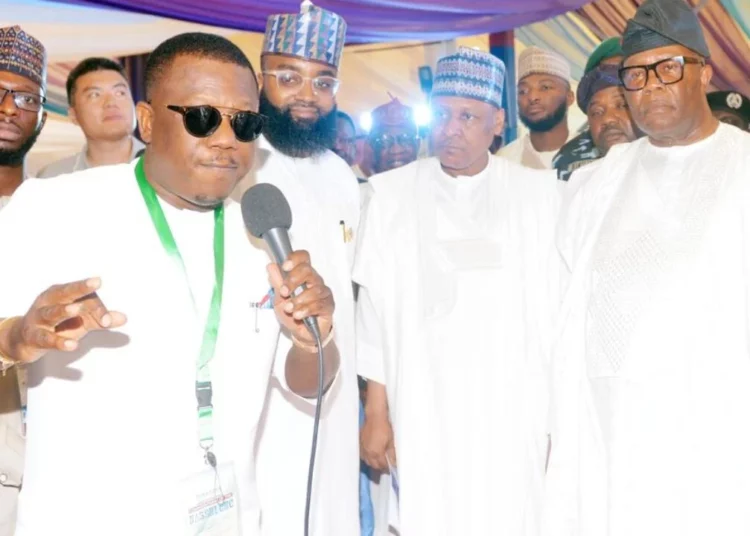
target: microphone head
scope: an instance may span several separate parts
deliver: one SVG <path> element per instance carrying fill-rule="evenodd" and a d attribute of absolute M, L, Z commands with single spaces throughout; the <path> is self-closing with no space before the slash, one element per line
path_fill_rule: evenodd
<path fill-rule="evenodd" d="M 241 207 L 244 223 L 251 234 L 257 238 L 261 238 L 270 230 L 276 228 L 282 228 L 289 230 L 292 224 L 292 215 L 290 207 L 284 195 L 278 188 L 271 184 L 263 183 L 254 186 L 247 190 L 241 199 Z"/>

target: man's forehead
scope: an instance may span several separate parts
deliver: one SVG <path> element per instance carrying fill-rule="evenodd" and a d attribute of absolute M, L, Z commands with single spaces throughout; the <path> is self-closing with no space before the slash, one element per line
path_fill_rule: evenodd
<path fill-rule="evenodd" d="M 525 77 L 519 81 L 519 87 L 522 87 L 526 85 L 536 85 L 546 83 L 556 85 L 565 85 L 568 83 L 560 78 L 553 75 L 542 73 L 534 73 Z"/>
<path fill-rule="evenodd" d="M 254 77 L 249 69 L 232 63 L 206 58 L 182 56 L 176 58 L 155 88 L 154 97 L 169 100 L 170 104 L 185 105 L 205 104 L 240 109 L 250 109 L 257 106 L 258 98 Z"/>
<path fill-rule="evenodd" d="M 296 71 L 303 74 L 310 74 L 314 76 L 325 76 L 323 75 L 334 76 L 337 74 L 337 69 L 330 65 L 313 60 L 309 60 L 297 57 L 278 54 L 268 54 L 263 57 L 266 68 L 275 69 L 284 69 Z"/>
<path fill-rule="evenodd" d="M 494 110 L 494 105 L 473 99 L 463 97 L 445 96 L 441 96 L 439 97 L 434 97 L 432 102 L 433 108 L 448 109 L 452 111 L 473 111 L 471 112 Z"/>
<path fill-rule="evenodd" d="M 589 105 L 589 109 L 593 104 L 600 104 L 606 102 L 610 100 L 619 100 L 624 99 L 624 90 L 620 87 L 606 87 L 596 92 L 592 97 Z"/>
<path fill-rule="evenodd" d="M 686 47 L 679 45 L 669 45 L 671 46 L 657 48 L 644 51 L 633 55 L 625 59 L 623 66 L 630 66 L 645 65 L 678 56 L 694 57 L 697 55 Z"/>
<path fill-rule="evenodd" d="M 403 133 L 407 133 L 416 132 L 416 127 L 411 128 L 407 125 L 382 125 L 377 127 L 374 131 L 376 135 L 388 134 L 393 135 L 397 135 Z"/>
<path fill-rule="evenodd" d="M 109 87 L 120 86 L 129 87 L 125 78 L 120 73 L 113 70 L 97 70 L 85 74 L 79 78 L 76 84 L 79 90 L 84 90 L 95 87 Z"/>
<path fill-rule="evenodd" d="M 11 89 L 36 93 L 41 93 L 41 87 L 33 81 L 23 76 L 6 71 L 0 71 L 0 87 L 7 89 Z"/>

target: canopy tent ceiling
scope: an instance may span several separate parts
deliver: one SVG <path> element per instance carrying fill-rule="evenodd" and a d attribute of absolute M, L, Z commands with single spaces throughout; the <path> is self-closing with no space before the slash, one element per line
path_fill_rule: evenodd
<path fill-rule="evenodd" d="M 225 35 L 233 34 L 234 30 L 213 27 L 153 16 L 106 9 L 51 3 L 41 0 L 1 0 L 4 10 L 0 10 L 0 26 L 20 25 L 28 32 L 41 40 L 47 49 L 49 63 L 75 61 L 94 54 L 115 57 L 127 56 L 149 52 L 165 39 L 181 33 L 192 31 L 208 31 Z"/>
<path fill-rule="evenodd" d="M 356 43 L 419 40 L 445 40 L 461 36 L 474 35 L 511 29 L 552 17 L 580 7 L 591 0 L 472 0 L 450 1 L 428 0 L 316 0 L 316 4 L 342 15 L 348 23 L 347 43 Z M 300 0 L 211 0 L 210 5 L 204 0 L 173 0 L 169 2 L 162 0 L 54 0 L 63 3 L 73 5 L 116 8 L 137 13 L 144 13 L 246 31 L 263 32 L 269 15 L 274 13 L 299 12 Z"/>

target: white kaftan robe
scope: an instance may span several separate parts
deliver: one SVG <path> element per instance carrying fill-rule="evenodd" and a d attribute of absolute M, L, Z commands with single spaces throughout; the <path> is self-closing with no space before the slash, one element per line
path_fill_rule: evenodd
<path fill-rule="evenodd" d="M 19 393 L 20 384 L 18 371 L 15 367 L 0 376 L 0 536 L 13 536 L 15 528 L 18 492 L 22 482 L 24 459 L 24 443 L 21 404 Z M 0 196 L 0 210 L 10 201 L 11 196 Z"/>
<path fill-rule="evenodd" d="M 311 536 L 352 536 L 359 532 L 359 490 L 358 389 L 354 359 L 354 300 L 351 273 L 360 208 L 359 185 L 350 167 L 331 151 L 314 158 L 291 158 L 275 150 L 265 138 L 260 138 L 254 171 L 243 180 L 233 196 L 238 201 L 246 189 L 257 183 L 271 183 L 282 191 L 291 208 L 293 222 L 290 232 L 292 248 L 308 250 L 313 266 L 332 290 L 336 304 L 335 318 L 335 340 L 341 356 L 339 375 L 325 397 L 320 426 L 311 518 Z M 258 444 L 258 484 L 263 510 L 262 526 L 263 536 L 287 536 L 302 534 L 309 458 L 315 405 L 291 396 L 272 380 Z"/>
<path fill-rule="evenodd" d="M 511 161 L 532 169 L 553 169 L 552 162 L 559 149 L 548 151 L 538 151 L 534 148 L 529 134 L 525 134 L 522 138 L 518 139 L 503 147 L 498 151 L 497 155 L 506 158 Z"/>
<path fill-rule="evenodd" d="M 558 198 L 556 174 L 526 169 L 499 157 L 490 157 L 488 167 L 477 176 L 453 178 L 445 174 L 436 158 L 421 160 L 371 179 L 372 193 L 361 233 L 354 276 L 361 289 L 358 303 L 357 364 L 360 375 L 386 385 L 400 478 L 399 527 L 401 536 L 486 536 L 490 534 L 536 535 L 547 447 L 548 369 L 548 342 L 556 304 L 556 280 L 550 273 Z"/>
<path fill-rule="evenodd" d="M 198 437 L 195 385 L 197 359 L 214 279 L 213 212 L 195 212 L 161 204 L 182 255 L 199 314 L 195 314 L 184 276 L 161 245 L 136 181 L 133 164 L 96 167 L 54 180 L 26 180 L 0 214 L 0 230 L 4 251 L 13 253 L 0 266 L 0 316 L 22 315 L 40 293 L 52 285 L 97 276 L 103 280 L 99 295 L 108 307 L 128 315 L 128 323 L 117 331 L 91 333 L 74 353 L 51 352 L 29 367 L 29 384 L 25 475 L 19 500 L 17 536 L 46 536 L 57 534 L 83 536 L 182 535 L 186 515 L 180 503 L 183 479 L 206 468 Z M 239 207 L 233 203 L 225 211 L 225 269 L 222 311 L 216 353 L 209 366 L 213 385 L 213 451 L 220 463 L 234 462 L 243 536 L 258 536 L 260 508 L 256 490 L 253 448 L 278 341 L 279 325 L 272 308 L 255 311 L 249 305 L 268 295 L 267 254 L 249 247 Z"/>
<path fill-rule="evenodd" d="M 750 232 L 750 135 L 723 123 L 711 137 L 691 145 L 666 148 L 654 147 L 647 138 L 614 147 L 604 159 L 574 173 L 560 224 L 558 246 L 572 277 L 561 315 L 562 327 L 554 359 L 557 367 L 553 391 L 554 420 L 544 536 L 745 536 L 750 533 Z"/>

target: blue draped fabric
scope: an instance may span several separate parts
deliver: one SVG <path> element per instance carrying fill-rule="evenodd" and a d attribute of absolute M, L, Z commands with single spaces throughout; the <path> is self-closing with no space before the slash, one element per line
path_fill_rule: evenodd
<path fill-rule="evenodd" d="M 444 40 L 462 36 L 504 31 L 549 18 L 579 8 L 591 0 L 356 0 L 318 0 L 315 4 L 334 11 L 344 17 L 349 27 L 346 43 L 358 43 L 418 40 Z M 144 13 L 239 30 L 263 32 L 269 14 L 284 12 L 299 12 L 300 0 L 278 0 L 272 3 L 265 0 L 213 0 L 208 3 L 202 0 L 63 0 L 54 0 L 59 3 L 120 9 L 126 11 Z"/>
<path fill-rule="evenodd" d="M 369 467 L 363 462 L 361 462 L 360 473 L 360 516 L 361 536 L 373 536 L 375 527 L 374 512 L 371 499 L 370 488 Z M 363 425 L 365 416 L 364 411 L 364 406 L 360 400 L 360 412 L 359 417 L 360 427 Z"/>

